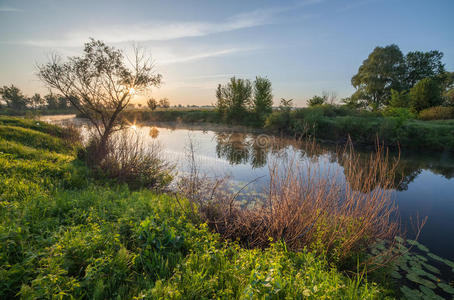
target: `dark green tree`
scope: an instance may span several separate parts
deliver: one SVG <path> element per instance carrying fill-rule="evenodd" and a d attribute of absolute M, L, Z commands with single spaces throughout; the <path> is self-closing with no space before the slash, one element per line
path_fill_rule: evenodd
<path fill-rule="evenodd" d="M 0 90 L 0 94 L 7 107 L 16 110 L 22 110 L 26 109 L 28 104 L 30 104 L 30 99 L 24 96 L 20 89 L 13 85 L 9 86 L 3 86 Z"/>
<path fill-rule="evenodd" d="M 443 101 L 442 96 L 442 90 L 439 81 L 435 79 L 431 78 L 424 78 L 414 85 L 410 90 L 410 106 L 416 113 L 424 109 L 434 106 L 441 105 Z"/>
<path fill-rule="evenodd" d="M 357 90 L 351 97 L 356 100 L 363 100 L 374 110 L 386 105 L 391 95 L 391 88 L 400 91 L 402 87 L 402 80 L 405 74 L 405 61 L 402 53 L 398 46 L 393 44 L 385 47 L 376 47 L 359 68 L 358 73 L 352 77 L 351 83 Z"/>
<path fill-rule="evenodd" d="M 409 52 L 405 57 L 405 83 L 406 88 L 410 88 L 414 86 L 417 82 L 425 78 L 430 77 L 435 77 L 445 73 L 444 63 L 442 63 L 443 53 L 434 49 L 433 51 L 424 52 L 418 51 Z"/>
<path fill-rule="evenodd" d="M 260 117 L 263 117 L 272 112 L 273 99 L 272 90 L 272 85 L 270 80 L 266 78 L 260 77 L 256 77 L 256 79 L 254 82 L 254 89 L 253 108 L 254 112 Z"/>

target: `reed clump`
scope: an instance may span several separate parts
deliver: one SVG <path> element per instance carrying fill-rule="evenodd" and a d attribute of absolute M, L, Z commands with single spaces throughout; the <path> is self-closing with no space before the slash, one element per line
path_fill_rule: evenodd
<path fill-rule="evenodd" d="M 264 196 L 257 200 L 255 205 L 247 207 L 242 206 L 235 200 L 236 195 L 227 195 L 221 191 L 208 202 L 197 202 L 198 211 L 204 220 L 225 239 L 238 240 L 242 245 L 252 248 L 267 248 L 272 240 L 284 241 L 289 250 L 300 251 L 304 248 L 324 254 L 335 262 L 344 262 L 365 250 L 371 244 L 379 240 L 393 241 L 400 229 L 396 205 L 393 200 L 392 193 L 395 184 L 394 175 L 397 161 L 392 161 L 383 148 L 379 147 L 364 160 L 353 148 L 350 143 L 339 151 L 337 157 L 338 163 L 337 167 L 324 163 L 323 158 L 314 161 L 311 154 L 324 152 L 314 141 L 305 146 L 307 159 L 284 156 L 273 163 L 269 169 L 269 183 Z"/>

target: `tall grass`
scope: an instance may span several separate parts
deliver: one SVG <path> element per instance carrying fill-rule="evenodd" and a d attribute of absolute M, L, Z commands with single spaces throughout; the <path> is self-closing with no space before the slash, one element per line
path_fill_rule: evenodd
<path fill-rule="evenodd" d="M 393 241 L 395 236 L 399 233 L 399 223 L 397 213 L 397 207 L 392 198 L 392 190 L 395 186 L 394 173 L 397 163 L 388 158 L 383 148 L 379 148 L 367 158 L 367 168 L 360 162 L 360 158 L 351 145 L 342 149 L 339 155 L 343 169 L 326 169 L 322 162 L 303 160 L 293 157 L 282 158 L 272 163 L 269 172 L 270 180 L 266 195 L 259 198 L 254 206 L 245 208 L 235 201 L 236 195 L 226 195 L 220 192 L 214 197 L 215 201 L 197 202 L 201 217 L 227 240 L 238 240 L 242 245 L 252 248 L 265 248 L 269 246 L 270 239 L 284 241 L 288 248 L 295 251 L 300 251 L 306 248 L 326 255 L 330 260 L 343 264 L 356 255 L 363 253 L 371 243 L 381 240 Z M 309 158 L 311 153 L 320 153 L 320 149 L 313 141 L 306 147 Z"/>

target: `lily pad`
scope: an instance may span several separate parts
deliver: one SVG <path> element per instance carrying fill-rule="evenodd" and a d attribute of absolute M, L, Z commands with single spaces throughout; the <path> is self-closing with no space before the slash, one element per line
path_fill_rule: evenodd
<path fill-rule="evenodd" d="M 422 297 L 422 294 L 417 290 L 410 289 L 410 288 L 404 285 L 404 286 L 401 287 L 400 290 L 404 296 L 405 299 L 418 299 Z"/>
<path fill-rule="evenodd" d="M 420 243 L 414 240 L 410 240 L 408 239 L 407 241 L 410 245 L 415 246 L 420 250 L 424 252 L 429 252 L 429 249 Z"/>
<path fill-rule="evenodd" d="M 426 299 L 444 299 L 444 298 L 436 294 L 433 290 L 423 286 L 420 286 L 419 288 L 424 295 L 423 298 Z"/>
<path fill-rule="evenodd" d="M 422 263 L 422 266 L 428 270 L 429 271 L 436 274 L 441 274 L 440 270 L 437 268 L 427 263 Z"/>
<path fill-rule="evenodd" d="M 407 279 L 413 282 L 427 287 L 427 288 L 434 289 L 436 288 L 436 285 L 432 282 L 426 279 L 422 278 L 421 277 L 414 273 L 410 273 L 406 275 L 406 277 Z"/>
<path fill-rule="evenodd" d="M 444 292 L 454 295 L 454 288 L 451 286 L 445 283 L 438 283 L 438 285 Z"/>

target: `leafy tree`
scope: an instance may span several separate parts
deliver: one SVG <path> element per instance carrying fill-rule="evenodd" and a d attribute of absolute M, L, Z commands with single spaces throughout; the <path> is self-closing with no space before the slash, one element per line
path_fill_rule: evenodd
<path fill-rule="evenodd" d="M 409 107 L 410 99 L 410 98 L 409 94 L 407 90 L 404 90 L 400 92 L 393 89 L 391 91 L 391 99 L 389 102 L 389 106 L 392 107 L 397 108 L 399 107 L 404 108 Z"/>
<path fill-rule="evenodd" d="M 272 90 L 272 85 L 270 80 L 266 78 L 260 77 L 256 77 L 256 79 L 254 82 L 254 87 L 253 108 L 254 112 L 259 116 L 263 116 L 272 112 L 273 99 Z"/>
<path fill-rule="evenodd" d="M 151 98 L 147 100 L 147 106 L 148 106 L 151 111 L 152 109 L 152 111 L 156 109 L 158 105 L 157 101 L 153 98 Z"/>
<path fill-rule="evenodd" d="M 327 97 L 325 95 L 321 96 L 315 95 L 307 101 L 308 106 L 311 107 L 319 105 L 322 105 L 326 103 L 327 101 Z"/>
<path fill-rule="evenodd" d="M 430 77 L 435 77 L 440 75 L 444 73 L 445 71 L 444 65 L 441 61 L 443 53 L 439 51 L 434 50 L 426 52 L 417 51 L 409 52 L 405 57 L 405 66 L 406 70 L 405 75 L 405 84 L 407 88 L 411 88 L 419 81 L 425 78 Z"/>
<path fill-rule="evenodd" d="M 122 51 L 109 46 L 102 42 L 92 39 L 85 44 L 83 56 L 72 57 L 63 62 L 57 55 L 53 55 L 49 63 L 38 66 L 38 72 L 40 79 L 52 89 L 58 91 L 70 100 L 72 105 L 90 120 L 98 135 L 95 152 L 92 158 L 94 163 L 100 163 L 107 153 L 107 142 L 112 133 L 122 127 L 123 123 L 119 115 L 129 104 L 133 94 L 143 92 L 153 86 L 159 85 L 161 81 L 161 74 L 154 74 L 152 61 L 136 48 L 132 59 L 128 59 L 131 63 L 130 68 L 126 65 Z M 78 101 L 74 101 L 77 97 Z"/>
<path fill-rule="evenodd" d="M 9 86 L 3 86 L 0 90 L 0 94 L 7 107 L 16 110 L 24 110 L 30 102 L 28 98 L 24 96 L 20 89 L 13 85 Z"/>
<path fill-rule="evenodd" d="M 424 78 L 414 85 L 410 90 L 410 105 L 413 110 L 417 112 L 427 108 L 439 105 L 442 103 L 442 92 L 440 84 L 438 80 L 431 78 Z"/>
<path fill-rule="evenodd" d="M 355 100 L 363 100 L 374 110 L 378 109 L 387 103 L 391 95 L 391 89 L 401 90 L 402 83 L 402 79 L 405 73 L 405 61 L 402 53 L 398 46 L 393 44 L 385 47 L 376 47 L 359 68 L 358 73 L 351 78 L 352 85 L 358 90 L 351 96 Z"/>
<path fill-rule="evenodd" d="M 223 112 L 227 113 L 228 118 L 232 118 L 236 119 L 241 118 L 244 114 L 249 108 L 251 104 L 252 86 L 250 81 L 246 79 L 238 79 L 233 76 L 225 86 L 219 85 L 216 92 L 218 101 L 216 105 L 219 111 L 226 110 Z"/>
<path fill-rule="evenodd" d="M 227 99 L 224 97 L 223 92 L 223 88 L 221 84 L 218 84 L 216 91 L 216 97 L 217 101 L 215 106 L 217 111 L 222 115 L 224 115 L 228 110 L 229 104 L 227 103 Z"/>
<path fill-rule="evenodd" d="M 168 108 L 170 107 L 170 103 L 168 99 L 167 98 L 163 98 L 159 100 L 159 106 L 163 108 Z"/>

